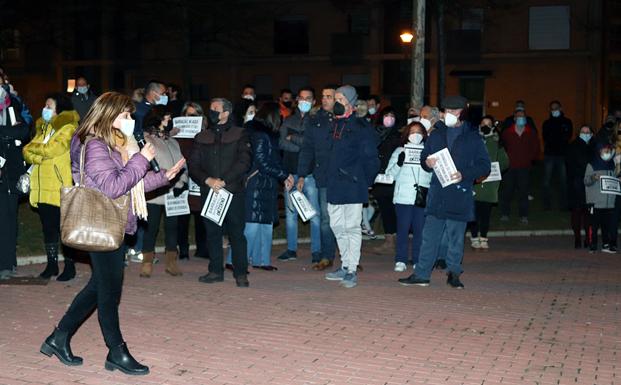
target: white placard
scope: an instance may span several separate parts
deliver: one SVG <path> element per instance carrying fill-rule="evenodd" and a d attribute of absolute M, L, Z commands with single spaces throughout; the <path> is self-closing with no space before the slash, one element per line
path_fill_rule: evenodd
<path fill-rule="evenodd" d="M 180 130 L 178 134 L 173 137 L 177 138 L 188 138 L 192 139 L 201 131 L 202 127 L 202 116 L 187 116 L 185 117 L 177 117 L 173 118 L 173 127 Z"/>
<path fill-rule="evenodd" d="M 394 182 L 394 178 L 392 175 L 388 174 L 378 174 L 375 179 L 374 183 L 385 184 L 393 184 Z"/>
<path fill-rule="evenodd" d="M 618 178 L 611 176 L 606 176 L 602 175 L 600 178 L 600 192 L 606 194 L 621 195 L 621 182 Z"/>
<path fill-rule="evenodd" d="M 177 197 L 174 197 L 174 193 L 170 192 L 165 196 L 165 204 L 166 216 L 168 217 L 186 215 L 190 214 L 190 209 L 188 201 L 188 191 L 182 191 L 184 192 Z"/>
<path fill-rule="evenodd" d="M 1 156 L 0 157 L 0 168 L 2 168 L 6 162 L 6 159 Z"/>
<path fill-rule="evenodd" d="M 200 196 L 200 186 L 196 183 L 194 182 L 192 178 L 189 178 L 189 195 L 194 196 Z"/>
<path fill-rule="evenodd" d="M 11 125 L 16 125 L 17 123 L 16 117 L 15 114 L 14 109 L 11 105 L 8 109 L 10 121 Z"/>
<path fill-rule="evenodd" d="M 413 145 L 409 144 L 404 146 L 404 150 L 405 154 L 404 164 L 416 165 L 420 165 L 420 155 L 424 147 L 423 145 Z"/>
<path fill-rule="evenodd" d="M 491 169 L 490 173 L 486 179 L 482 181 L 482 183 L 498 181 L 502 181 L 502 176 L 499 162 L 491 162 Z"/>
<path fill-rule="evenodd" d="M 304 194 L 299 191 L 295 190 L 290 193 L 290 200 L 298 213 L 303 222 L 306 222 L 313 217 L 317 215 L 316 210 L 312 206 Z"/>
<path fill-rule="evenodd" d="M 456 180 L 451 178 L 452 175 L 457 172 L 456 167 L 447 147 L 435 153 L 428 156 L 431 158 L 435 158 L 436 162 L 433 169 L 440 183 L 443 188 L 450 185 L 459 182 Z"/>
<path fill-rule="evenodd" d="M 232 194 L 225 189 L 221 189 L 216 193 L 211 188 L 201 212 L 202 216 L 221 226 L 227 213 L 234 194 Z"/>

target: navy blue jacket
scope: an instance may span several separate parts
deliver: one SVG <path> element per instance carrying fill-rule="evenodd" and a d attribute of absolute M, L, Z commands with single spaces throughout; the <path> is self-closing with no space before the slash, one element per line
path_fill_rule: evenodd
<path fill-rule="evenodd" d="M 380 162 L 377 150 L 379 139 L 373 127 L 363 118 L 353 116 L 336 120 L 335 126 L 331 133 L 331 140 L 330 153 L 327 171 L 327 201 L 332 204 L 356 204 L 368 202 L 368 188 L 372 185 L 380 167 Z"/>
<path fill-rule="evenodd" d="M 456 138 L 453 144 L 449 149 L 457 170 L 462 174 L 462 182 L 442 188 L 437 176 L 433 174 L 427 198 L 426 213 L 440 219 L 447 219 L 467 222 L 475 219 L 474 210 L 473 185 L 476 179 L 489 174 L 491 165 L 484 141 L 478 132 L 469 123 L 463 123 L 464 132 Z M 447 131 L 455 128 L 449 128 L 442 122 L 438 122 L 426 142 L 421 155 L 421 165 L 427 172 L 434 172 L 425 163 L 428 156 L 447 147 Z"/>
<path fill-rule="evenodd" d="M 276 223 L 278 219 L 277 200 L 279 183 L 285 180 L 289 175 L 283 167 L 278 146 L 278 132 L 274 133 L 266 126 L 260 122 L 253 120 L 244 125 L 249 135 L 252 149 L 252 165 L 246 187 L 246 222 L 267 224 Z"/>
<path fill-rule="evenodd" d="M 134 129 L 135 133 L 142 134 L 144 131 L 144 120 L 153 107 L 153 105 L 149 103 L 145 100 L 135 104 L 136 109 L 133 115 L 133 119 L 135 120 L 135 127 Z"/>
<path fill-rule="evenodd" d="M 305 177 L 312 173 L 319 188 L 323 188 L 327 187 L 328 176 L 327 169 L 330 155 L 330 151 L 335 122 L 334 114 L 321 109 L 314 114 L 310 114 L 305 121 L 305 125 L 302 142 L 298 159 L 298 176 Z"/>

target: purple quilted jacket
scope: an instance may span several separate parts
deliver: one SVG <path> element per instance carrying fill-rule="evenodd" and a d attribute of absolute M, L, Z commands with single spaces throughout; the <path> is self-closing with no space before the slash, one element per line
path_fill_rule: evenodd
<path fill-rule="evenodd" d="M 85 187 L 97 189 L 109 197 L 115 199 L 127 193 L 142 179 L 144 180 L 145 193 L 166 185 L 170 183 L 164 174 L 166 170 L 162 169 L 158 174 L 148 170 L 150 164 L 145 157 L 139 154 L 134 155 L 124 167 L 120 153 L 114 150 L 110 153 L 106 144 L 102 140 L 94 139 L 88 142 L 85 155 L 84 182 Z M 71 158 L 73 181 L 78 184 L 80 180 L 79 167 L 81 146 L 78 136 L 73 136 L 71 143 Z M 137 220 L 131 207 L 128 214 L 128 220 L 125 231 L 128 234 L 135 234 L 137 226 Z"/>

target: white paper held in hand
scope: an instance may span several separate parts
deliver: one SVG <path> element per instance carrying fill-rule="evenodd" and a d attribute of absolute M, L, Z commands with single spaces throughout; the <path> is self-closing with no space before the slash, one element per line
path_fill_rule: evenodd
<path fill-rule="evenodd" d="M 393 184 L 394 182 L 394 178 L 392 175 L 388 174 L 378 174 L 375 179 L 374 182 L 374 183 L 383 184 Z"/>
<path fill-rule="evenodd" d="M 600 192 L 604 194 L 608 194 L 621 195 L 621 182 L 618 178 L 611 176 L 606 176 L 602 175 L 600 178 Z"/>
<path fill-rule="evenodd" d="M 190 210 L 188 201 L 189 191 L 185 191 L 177 197 L 174 197 L 174 193 L 170 192 L 165 196 L 165 204 L 166 216 L 168 217 L 186 215 L 190 214 Z"/>
<path fill-rule="evenodd" d="M 9 114 L 10 122 L 12 126 L 17 124 L 17 122 L 14 109 L 11 105 L 8 109 Z"/>
<path fill-rule="evenodd" d="M 290 200 L 298 213 L 303 222 L 306 222 L 313 217 L 317 215 L 316 210 L 312 206 L 304 194 L 299 191 L 295 190 L 290 193 Z"/>
<path fill-rule="evenodd" d="M 196 184 L 192 178 L 189 178 L 188 184 L 189 188 L 189 195 L 194 196 L 200 196 L 200 187 L 197 183 Z"/>
<path fill-rule="evenodd" d="M 443 188 L 452 184 L 458 183 L 458 181 L 450 177 L 457 172 L 456 167 L 447 147 L 435 153 L 430 155 L 429 154 L 429 158 L 433 158 L 437 160 L 433 168 L 434 172 L 440 183 Z"/>
<path fill-rule="evenodd" d="M 228 211 L 233 196 L 234 195 L 225 189 L 220 189 L 217 193 L 211 188 L 201 212 L 202 216 L 221 226 Z"/>
<path fill-rule="evenodd" d="M 202 121 L 203 117 L 199 116 L 188 116 L 184 117 L 177 117 L 173 118 L 173 127 L 180 130 L 178 134 L 173 137 L 177 138 L 193 138 L 201 131 L 202 127 Z"/>
<path fill-rule="evenodd" d="M 2 168 L 6 162 L 6 159 L 1 156 L 0 157 L 0 168 Z"/>
<path fill-rule="evenodd" d="M 482 183 L 498 181 L 502 181 L 502 176 L 499 162 L 491 162 L 491 169 L 490 173 L 486 179 L 482 181 Z"/>
<path fill-rule="evenodd" d="M 404 164 L 416 165 L 420 165 L 420 155 L 424 147 L 423 145 L 405 144 L 404 149 L 405 155 Z"/>

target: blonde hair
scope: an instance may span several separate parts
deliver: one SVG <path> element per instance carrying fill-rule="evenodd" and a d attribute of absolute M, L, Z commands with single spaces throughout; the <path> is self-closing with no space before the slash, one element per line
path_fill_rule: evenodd
<path fill-rule="evenodd" d="M 112 126 L 118 115 L 126 111 L 132 113 L 135 111 L 135 107 L 130 98 L 126 95 L 116 92 L 106 92 L 97 98 L 80 124 L 75 134 L 79 137 L 81 143 L 84 143 L 87 136 L 93 136 L 104 141 L 110 148 L 114 148 L 117 139 L 125 139 L 124 135 L 117 129 Z"/>

